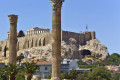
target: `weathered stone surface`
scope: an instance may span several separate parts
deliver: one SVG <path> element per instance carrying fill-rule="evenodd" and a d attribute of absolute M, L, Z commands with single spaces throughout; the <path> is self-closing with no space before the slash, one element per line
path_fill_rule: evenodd
<path fill-rule="evenodd" d="M 9 63 L 16 63 L 17 55 L 17 48 L 16 50 L 17 42 L 17 22 L 18 16 L 16 15 L 8 15 L 10 22 L 10 33 L 9 46 Z"/>
<path fill-rule="evenodd" d="M 80 58 L 78 57 L 79 51 L 78 49 L 80 49 L 76 46 L 79 44 L 77 44 L 75 39 L 74 38 L 70 38 L 69 40 L 69 44 L 67 44 L 63 41 L 62 40 L 61 47 L 61 51 L 62 49 L 61 55 L 62 53 L 62 58 L 72 59 L 75 58 Z"/>
<path fill-rule="evenodd" d="M 22 52 L 23 53 L 25 58 L 30 58 L 35 57 L 40 60 L 43 61 L 51 61 L 52 55 L 51 56 L 52 52 L 52 47 L 49 43 L 49 45 L 38 47 L 34 47 L 30 49 L 19 50 L 18 53 L 19 56 Z"/>
<path fill-rule="evenodd" d="M 50 32 L 45 32 L 43 33 L 39 33 L 35 34 L 35 33 L 28 35 L 23 36 L 25 37 L 18 37 L 17 40 L 18 38 L 17 46 L 17 50 L 29 49 L 33 47 L 35 47 L 44 46 L 52 43 L 53 41 L 52 37 L 52 33 Z M 95 38 L 94 35 L 95 37 L 95 32 L 91 32 L 93 31 L 89 32 L 78 33 L 67 31 L 61 31 L 61 40 L 65 42 L 67 44 L 69 44 L 69 40 L 70 38 L 74 38 L 76 41 L 77 47 L 79 47 L 79 45 L 85 45 L 87 41 L 88 41 Z M 2 46 L 2 51 L 4 51 L 4 48 L 7 43 L 8 50 L 9 48 L 9 40 L 7 39 L 8 40 L 0 41 L 0 45 Z M 27 34 L 26 32 L 25 34 Z"/>
<path fill-rule="evenodd" d="M 64 0 L 51 0 L 52 4 L 52 35 L 53 39 L 52 46 L 52 76 L 51 80 L 61 80 L 61 8 L 63 1 Z"/>
<path fill-rule="evenodd" d="M 82 57 L 82 54 L 79 53 L 83 50 L 89 50 L 92 54 L 90 55 L 95 56 L 100 59 L 105 60 L 109 55 L 107 49 L 107 47 L 102 44 L 96 39 L 95 39 L 88 41 L 86 45 L 82 46 L 80 44 L 80 48 L 77 47 L 77 44 L 75 39 L 73 38 L 69 38 L 68 43 L 67 43 L 64 41 L 61 42 L 61 53 L 62 59 L 67 58 L 67 59 L 80 58 Z M 25 57 L 26 57 L 26 60 L 30 60 L 31 59 L 30 58 L 35 57 L 38 57 L 36 58 L 42 61 L 51 61 L 52 59 L 52 44 L 48 44 L 45 46 L 35 47 L 27 49 L 20 50 L 16 53 L 19 55 L 22 53 L 23 53 Z M 0 52 L 0 53 L 1 58 L 4 54 L 4 52 Z M 9 51 L 7 51 L 7 57 L 10 56 L 8 55 Z M 27 59 L 28 57 L 30 59 L 28 59 Z"/>
<path fill-rule="evenodd" d="M 49 45 L 39 47 L 35 47 L 30 49 L 19 50 L 18 53 L 19 56 L 22 52 L 26 58 L 37 57 L 37 59 L 40 59 L 42 61 L 51 61 L 52 59 L 52 48 L 51 44 L 47 44 Z M 76 40 L 72 38 L 69 39 L 70 44 L 68 46 L 63 40 L 61 43 L 61 53 L 62 59 L 66 58 L 70 59 L 78 57 L 78 56 L 75 55 L 78 53 L 79 53 L 77 46 L 76 42 L 75 44 Z"/>
<path fill-rule="evenodd" d="M 81 46 L 80 44 L 79 48 L 80 46 L 79 51 L 84 50 L 89 50 L 91 53 L 91 55 L 96 57 L 97 58 L 101 59 L 102 60 L 106 60 L 109 55 L 108 51 L 106 46 L 100 43 L 101 42 L 96 39 L 93 39 L 89 41 L 86 43 L 86 45 Z"/>

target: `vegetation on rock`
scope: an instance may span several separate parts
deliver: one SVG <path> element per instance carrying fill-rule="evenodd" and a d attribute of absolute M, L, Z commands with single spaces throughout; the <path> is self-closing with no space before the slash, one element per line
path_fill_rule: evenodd
<path fill-rule="evenodd" d="M 95 63 L 91 62 L 93 61 L 89 62 L 89 65 L 86 61 L 85 63 L 81 58 L 78 62 L 78 66 L 81 68 L 94 68 L 98 66 L 105 66 L 110 65 L 119 66 L 120 62 L 120 55 L 118 53 L 114 53 L 110 55 L 108 59 L 103 61 L 101 59 L 100 61 L 96 59 Z M 92 58 L 92 57 L 91 56 L 91 58 Z M 95 60 L 95 59 L 94 58 L 94 60 Z"/>

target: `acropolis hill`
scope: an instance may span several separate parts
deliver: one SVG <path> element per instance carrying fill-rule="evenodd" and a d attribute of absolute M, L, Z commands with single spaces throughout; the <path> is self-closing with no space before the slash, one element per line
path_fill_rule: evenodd
<path fill-rule="evenodd" d="M 52 43 L 52 34 L 49 29 L 43 29 L 36 27 L 32 29 L 28 29 L 27 31 L 28 32 L 24 34 L 26 35 L 22 37 L 18 37 L 17 46 L 17 50 L 28 49 L 34 47 L 44 46 Z M 64 41 L 68 44 L 70 38 L 74 38 L 77 42 L 78 45 L 85 45 L 87 41 L 89 41 L 93 39 L 95 39 L 95 32 L 93 31 L 94 32 L 90 32 L 86 31 L 88 32 L 78 33 L 67 31 L 62 31 L 61 34 L 62 41 Z M 8 40 L 4 40 L 5 41 L 1 41 L 0 44 L 1 46 L 2 44 L 2 46 L 3 51 L 6 44 L 8 48 L 9 44 Z M 8 33 L 8 38 L 9 40 L 9 31 Z"/>
<path fill-rule="evenodd" d="M 92 55 L 96 57 L 98 57 L 103 60 L 107 58 L 109 54 L 108 55 L 107 47 L 106 47 L 102 44 L 96 39 L 95 31 L 87 31 L 82 33 L 78 33 L 67 31 L 61 31 L 61 40 L 62 38 L 61 48 L 62 52 L 61 53 L 63 58 L 79 58 L 85 55 Z M 32 55 L 38 59 L 42 58 L 46 58 L 46 60 L 47 60 L 51 59 L 50 55 L 51 55 L 52 48 L 51 47 L 53 41 L 52 36 L 52 32 L 51 34 L 50 29 L 42 29 L 37 27 L 33 27 L 35 28 L 29 29 L 28 28 L 27 33 L 25 33 L 25 36 L 18 37 L 17 46 L 18 55 L 20 55 L 20 53 L 23 53 L 28 56 L 30 54 L 31 58 L 32 56 Z M 2 46 L 2 51 L 4 51 L 4 47 L 7 46 L 9 50 L 9 31 L 8 33 L 8 39 L 3 41 L 0 41 L 0 45 Z M 2 54 L 4 53 L 2 52 L 1 52 Z M 18 34 L 19 36 L 19 31 Z M 50 56 L 45 56 L 48 55 Z M 41 54 L 40 56 L 39 54 L 40 54 Z M 38 58 L 38 54 L 39 56 Z"/>

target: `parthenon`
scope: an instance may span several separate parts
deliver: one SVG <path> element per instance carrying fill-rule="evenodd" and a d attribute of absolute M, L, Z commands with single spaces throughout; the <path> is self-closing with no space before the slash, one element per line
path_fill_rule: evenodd
<path fill-rule="evenodd" d="M 36 27 L 35 28 L 29 29 L 27 30 L 27 34 L 25 35 L 29 36 L 37 34 L 46 33 L 48 32 L 49 34 L 50 30 L 51 29 L 44 29 Z"/>

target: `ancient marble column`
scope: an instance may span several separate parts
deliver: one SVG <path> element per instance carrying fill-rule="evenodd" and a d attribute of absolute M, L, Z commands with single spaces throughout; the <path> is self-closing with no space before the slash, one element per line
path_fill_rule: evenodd
<path fill-rule="evenodd" d="M 53 8 L 52 17 L 52 34 L 53 38 L 52 49 L 52 79 L 50 80 L 61 80 L 61 9 L 63 0 L 50 0 L 52 3 L 52 10 Z"/>
<path fill-rule="evenodd" d="M 17 22 L 18 16 L 16 15 L 8 15 L 10 23 L 10 32 L 9 45 L 9 63 L 15 63 L 16 64 L 17 50 L 16 48 L 17 44 Z"/>

